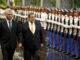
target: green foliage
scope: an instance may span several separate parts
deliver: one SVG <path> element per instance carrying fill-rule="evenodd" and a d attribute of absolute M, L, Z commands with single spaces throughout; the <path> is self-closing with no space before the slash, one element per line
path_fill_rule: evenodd
<path fill-rule="evenodd" d="M 80 0 L 72 0 L 73 9 L 74 8 L 80 8 Z M 31 0 L 31 4 L 33 5 L 37 5 L 40 6 L 40 1 L 42 0 Z M 0 6 L 5 7 L 7 6 L 7 0 L 0 0 Z M 22 0 L 15 0 L 15 4 L 19 6 L 23 5 L 22 4 Z M 50 0 L 50 4 L 53 6 L 56 6 L 56 0 Z"/>
<path fill-rule="evenodd" d="M 5 7 L 7 6 L 7 0 L 0 0 L 0 6 Z M 22 4 L 22 0 L 15 0 L 15 4 L 19 6 L 23 5 Z"/>
<path fill-rule="evenodd" d="M 37 5 L 40 6 L 40 0 L 31 0 L 31 4 L 33 5 Z"/>
<path fill-rule="evenodd" d="M 72 0 L 73 6 L 75 8 L 80 8 L 80 0 Z"/>
<path fill-rule="evenodd" d="M 50 2 L 52 6 L 56 6 L 56 0 L 51 0 Z"/>
<path fill-rule="evenodd" d="M 7 3 L 6 4 L 6 0 L 0 0 L 0 6 L 5 7 L 6 7 Z"/>
<path fill-rule="evenodd" d="M 72 0 L 72 4 L 73 8 L 80 8 L 80 0 Z M 56 0 L 51 0 L 51 4 L 52 6 L 56 6 Z"/>
<path fill-rule="evenodd" d="M 36 5 L 40 6 L 40 0 L 36 0 L 37 4 L 36 2 Z"/>
<path fill-rule="evenodd" d="M 17 6 L 21 6 L 22 4 L 22 0 L 15 0 L 15 5 Z"/>

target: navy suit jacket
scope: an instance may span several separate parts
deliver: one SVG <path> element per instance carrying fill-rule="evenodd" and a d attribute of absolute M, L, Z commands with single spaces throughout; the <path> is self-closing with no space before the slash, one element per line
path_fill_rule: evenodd
<path fill-rule="evenodd" d="M 30 30 L 28 21 L 24 23 L 23 26 L 22 30 L 23 38 L 23 45 L 25 50 L 31 51 L 35 51 L 39 49 L 40 49 L 41 45 L 42 42 L 43 44 L 43 35 L 41 25 L 38 21 L 35 21 L 35 27 L 36 25 L 35 32 L 33 35 L 32 32 Z"/>
<path fill-rule="evenodd" d="M 13 48 L 16 48 L 17 43 L 17 39 L 19 43 L 20 42 L 22 41 L 20 35 L 21 29 L 20 28 L 20 24 L 17 22 L 13 20 L 12 21 L 12 27 L 11 32 L 8 27 L 7 22 L 6 20 L 2 21 L 0 23 L 0 37 L 1 45 L 2 49 L 4 47 L 9 47 L 9 46 Z"/>

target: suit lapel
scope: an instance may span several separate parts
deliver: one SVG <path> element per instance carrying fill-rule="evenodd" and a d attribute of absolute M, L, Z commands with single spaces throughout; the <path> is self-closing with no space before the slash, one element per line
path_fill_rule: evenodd
<path fill-rule="evenodd" d="M 10 31 L 6 20 L 5 20 L 4 24 L 8 31 Z M 11 31 L 12 31 L 15 25 L 14 21 L 12 19 L 12 26 Z"/>
<path fill-rule="evenodd" d="M 15 26 L 14 20 L 12 20 L 12 27 L 11 31 L 14 30 L 14 26 Z"/>
<path fill-rule="evenodd" d="M 29 30 L 31 34 L 33 34 L 30 29 L 29 27 L 29 23 L 27 21 L 28 29 Z"/>
<path fill-rule="evenodd" d="M 5 19 L 4 24 L 5 28 L 9 31 L 10 31 L 8 27 L 7 21 Z"/>
<path fill-rule="evenodd" d="M 37 28 L 37 24 L 35 20 L 35 31 L 34 35 L 36 33 L 38 26 Z"/>

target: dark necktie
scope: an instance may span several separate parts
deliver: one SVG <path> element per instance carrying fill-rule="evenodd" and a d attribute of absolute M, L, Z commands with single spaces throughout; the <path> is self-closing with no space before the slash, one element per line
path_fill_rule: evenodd
<path fill-rule="evenodd" d="M 11 32 L 12 25 L 10 21 L 9 22 L 9 29 Z"/>

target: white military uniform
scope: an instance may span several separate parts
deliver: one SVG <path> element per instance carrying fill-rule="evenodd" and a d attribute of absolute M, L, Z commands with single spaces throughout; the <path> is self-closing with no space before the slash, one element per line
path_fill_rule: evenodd
<path fill-rule="evenodd" d="M 69 32 L 70 36 L 72 33 L 72 23 L 73 25 L 72 20 L 73 22 L 73 17 L 71 16 L 69 16 L 70 24 L 71 29 L 70 27 Z"/>
<path fill-rule="evenodd" d="M 78 32 L 78 35 L 80 38 L 80 15 L 78 19 L 79 19 L 79 23 L 78 30 L 79 28 Z"/>
<path fill-rule="evenodd" d="M 78 17 L 74 16 L 74 29 L 75 27 L 73 35 L 76 35 L 77 33 L 77 28 L 76 28 L 78 21 Z"/>
<path fill-rule="evenodd" d="M 5 19 L 6 18 L 4 14 L 5 10 L 1 9 L 0 10 L 0 19 Z"/>
<path fill-rule="evenodd" d="M 69 18 L 66 14 L 66 22 L 65 29 L 65 33 L 68 33 L 68 22 Z"/>
<path fill-rule="evenodd" d="M 46 24 L 47 16 L 48 16 L 46 12 L 41 12 L 41 25 L 45 30 L 47 25 Z"/>

